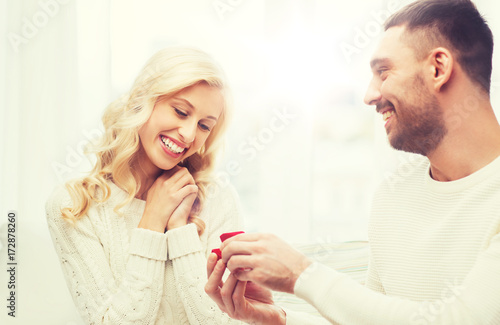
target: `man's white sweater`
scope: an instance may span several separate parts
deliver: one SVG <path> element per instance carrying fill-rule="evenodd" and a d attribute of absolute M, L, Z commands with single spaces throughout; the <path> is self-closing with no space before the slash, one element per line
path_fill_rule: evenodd
<path fill-rule="evenodd" d="M 500 324 L 500 157 L 470 176 L 455 181 L 439 182 L 432 179 L 429 172 L 430 165 L 428 159 L 419 159 L 403 166 L 391 177 L 385 181 L 375 196 L 369 230 L 370 258 L 366 288 L 342 274 L 314 262 L 299 278 L 295 287 L 295 294 L 312 304 L 333 324 L 400 325 L 410 324 L 489 325 Z M 291 313 L 288 324 L 306 324 Z"/>

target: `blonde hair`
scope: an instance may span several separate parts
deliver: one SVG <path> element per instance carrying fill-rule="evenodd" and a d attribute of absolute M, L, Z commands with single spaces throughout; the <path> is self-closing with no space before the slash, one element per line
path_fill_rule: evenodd
<path fill-rule="evenodd" d="M 138 133 L 141 126 L 147 122 L 158 98 L 172 95 L 188 87 L 203 82 L 222 91 L 224 99 L 224 107 L 217 123 L 201 148 L 195 153 L 183 161 L 180 165 L 187 168 L 193 177 L 199 189 L 189 217 L 188 222 L 196 224 L 199 234 L 203 234 L 205 223 L 197 216 L 203 207 L 216 155 L 221 145 L 222 135 L 227 127 L 230 106 L 227 87 L 223 71 L 207 54 L 199 50 L 181 47 L 171 47 L 157 52 L 146 64 L 134 83 L 128 94 L 110 104 L 104 112 L 102 119 L 105 131 L 103 135 L 90 151 L 98 157 L 95 166 L 87 176 L 67 182 L 66 186 L 72 199 L 73 206 L 61 208 L 63 218 L 74 224 L 80 218 L 86 214 L 92 202 L 105 202 L 110 196 L 110 188 L 107 183 L 109 179 L 129 194 L 126 200 L 115 207 L 114 211 L 120 214 L 120 209 L 132 201 L 139 191 L 140 181 L 137 173 L 132 166 L 136 161 L 141 144 Z"/>

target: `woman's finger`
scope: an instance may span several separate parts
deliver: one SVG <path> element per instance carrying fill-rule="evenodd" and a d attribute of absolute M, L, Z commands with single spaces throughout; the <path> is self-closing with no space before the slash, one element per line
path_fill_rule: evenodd
<path fill-rule="evenodd" d="M 195 184 L 194 178 L 192 176 L 186 168 L 176 167 L 179 169 L 172 174 L 172 170 L 164 171 L 158 180 L 169 189 L 176 191 L 182 188 L 188 184 Z"/>
<path fill-rule="evenodd" d="M 194 178 L 192 176 L 187 170 L 183 171 L 179 171 L 178 173 L 181 174 L 180 177 L 173 180 L 174 187 L 183 187 L 188 184 L 195 184 Z"/>
<path fill-rule="evenodd" d="M 207 279 L 210 279 L 211 274 L 212 274 L 217 263 L 218 259 L 217 255 L 215 253 L 211 253 L 208 258 L 207 261 Z"/>
<path fill-rule="evenodd" d="M 221 290 L 221 297 L 226 309 L 226 311 L 230 316 L 234 315 L 235 310 L 234 308 L 234 304 L 232 299 L 235 288 L 238 281 L 234 275 L 230 274 L 228 278 L 224 284 Z"/>
<path fill-rule="evenodd" d="M 247 281 L 238 281 L 238 282 L 235 289 L 233 293 L 233 301 L 235 310 L 245 310 L 246 299 L 244 295 L 246 291 Z"/>
<path fill-rule="evenodd" d="M 205 291 L 212 300 L 214 300 L 222 311 L 227 312 L 221 294 L 221 288 L 223 284 L 222 278 L 225 271 L 225 264 L 221 261 L 217 262 L 216 260 L 214 264 L 213 260 L 207 264 L 207 268 L 208 280 L 205 286 Z M 213 253 L 209 255 L 209 260 L 214 258 L 215 255 L 215 261 L 218 257 Z M 215 265 L 211 271 L 209 265 Z"/>
<path fill-rule="evenodd" d="M 187 185 L 179 189 L 175 195 L 176 199 L 180 202 L 178 204 L 188 196 L 192 194 L 194 194 L 198 193 L 198 186 L 194 185 Z"/>

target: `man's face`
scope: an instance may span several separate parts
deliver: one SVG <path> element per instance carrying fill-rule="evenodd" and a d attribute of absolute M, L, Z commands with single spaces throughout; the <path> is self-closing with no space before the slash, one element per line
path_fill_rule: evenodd
<path fill-rule="evenodd" d="M 425 60 L 417 60 L 413 49 L 400 40 L 405 28 L 398 26 L 388 29 L 373 56 L 371 63 L 373 77 L 365 97 L 365 103 L 369 105 L 376 105 L 376 110 L 383 115 L 386 130 L 391 146 L 398 150 L 427 155 L 433 152 L 437 147 L 446 133 L 442 110 L 436 98 L 432 93 L 425 79 Z"/>

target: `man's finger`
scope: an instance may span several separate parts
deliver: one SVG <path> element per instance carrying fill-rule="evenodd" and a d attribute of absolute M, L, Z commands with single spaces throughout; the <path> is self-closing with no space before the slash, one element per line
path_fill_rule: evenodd
<path fill-rule="evenodd" d="M 262 265 L 257 262 L 261 260 L 258 256 L 252 255 L 242 255 L 238 253 L 237 255 L 233 255 L 229 257 L 227 262 L 226 265 L 228 269 L 232 272 L 234 272 L 239 269 L 248 270 L 253 269 Z M 226 257 L 230 254 L 226 255 L 225 256 L 225 252 L 222 252 L 223 257 L 222 259 L 224 262 L 224 257 Z"/>
<path fill-rule="evenodd" d="M 240 281 L 252 282 L 252 281 L 257 283 L 255 277 L 256 272 L 255 271 L 251 269 L 247 269 L 237 268 L 231 273 L 234 277 Z"/>
<path fill-rule="evenodd" d="M 254 242 L 259 240 L 263 238 L 264 235 L 259 233 L 243 233 L 234 236 L 225 240 L 221 245 L 221 250 L 232 242 L 235 241 L 239 241 Z"/>
<path fill-rule="evenodd" d="M 254 254 L 257 250 L 257 242 L 253 241 L 245 241 L 234 240 L 232 239 L 242 235 L 238 235 L 227 240 L 222 244 L 220 249 L 222 254 L 222 260 L 226 263 L 234 256 L 246 255 L 248 256 Z M 225 243 L 231 240 L 232 241 L 228 244 Z"/>

